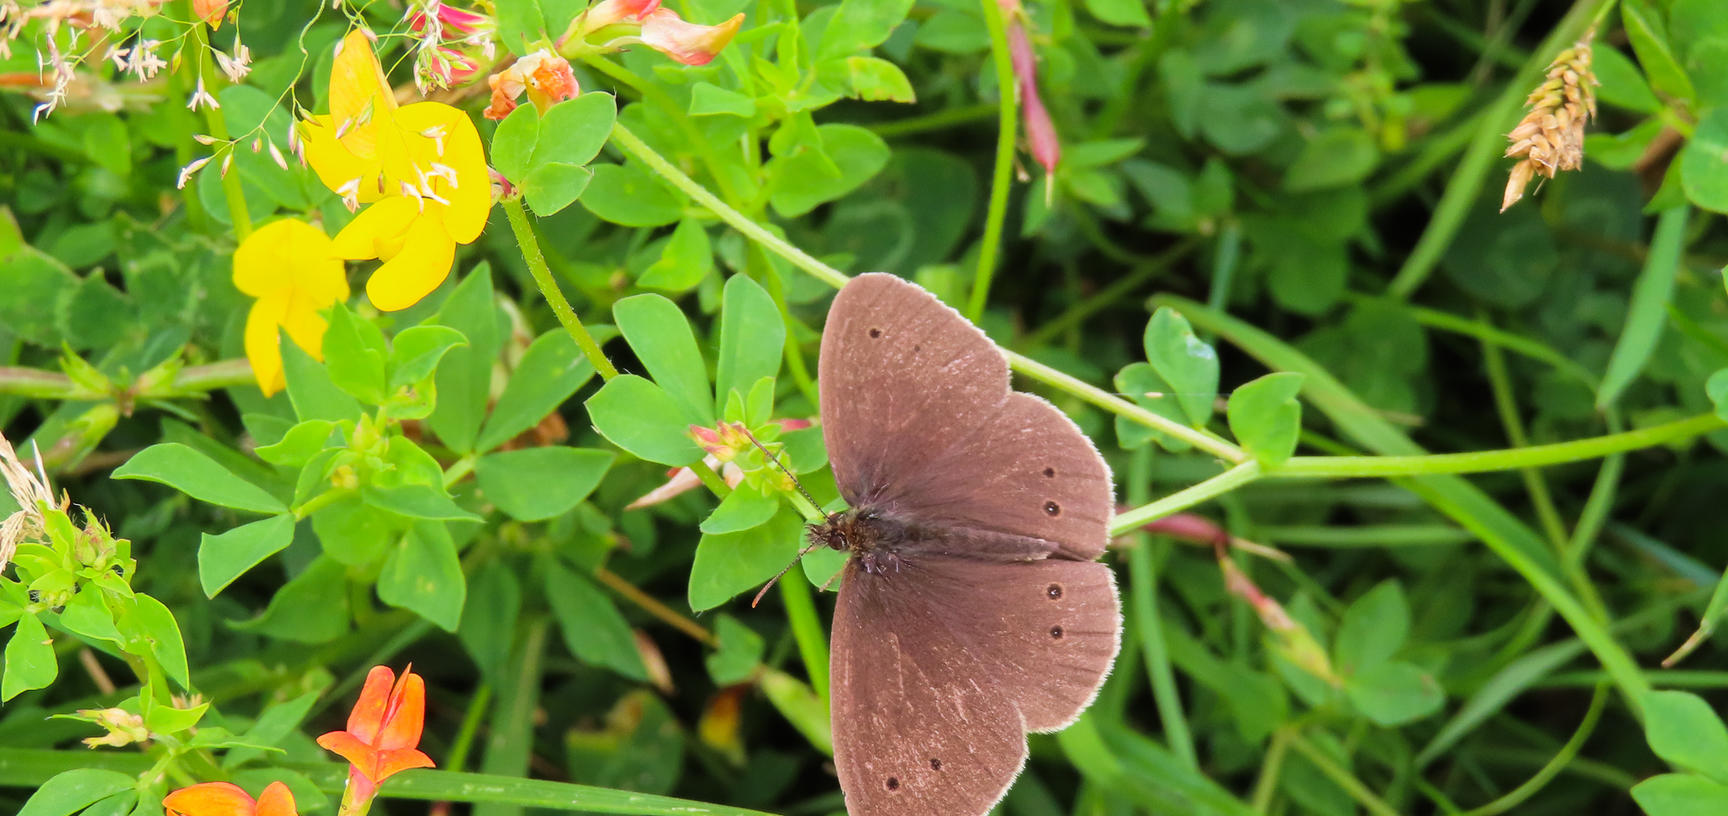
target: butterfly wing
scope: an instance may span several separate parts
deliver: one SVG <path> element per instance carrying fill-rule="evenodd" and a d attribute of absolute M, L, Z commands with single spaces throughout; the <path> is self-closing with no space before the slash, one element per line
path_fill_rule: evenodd
<path fill-rule="evenodd" d="M 955 531 L 962 550 L 945 553 L 978 558 L 1027 559 L 1052 555 L 1091 561 L 1104 551 L 1113 499 L 1109 470 L 1094 446 L 1068 417 L 1038 397 L 1010 391 L 1007 361 L 986 335 L 921 287 L 887 274 L 866 274 L 853 279 L 835 297 L 824 332 L 819 367 L 824 434 L 837 484 L 851 505 L 869 504 L 893 516 Z"/>
<path fill-rule="evenodd" d="M 1118 652 L 1120 632 L 1119 602 L 1112 571 L 1104 564 L 1066 560 L 1003 562 L 930 556 L 907 561 L 900 570 L 870 575 L 855 561 L 849 563 L 837 606 L 833 636 L 832 715 L 836 766 L 851 816 L 981 816 L 997 802 L 1020 771 L 1026 756 L 1025 731 L 1055 730 L 1072 722 L 1094 697 Z"/>

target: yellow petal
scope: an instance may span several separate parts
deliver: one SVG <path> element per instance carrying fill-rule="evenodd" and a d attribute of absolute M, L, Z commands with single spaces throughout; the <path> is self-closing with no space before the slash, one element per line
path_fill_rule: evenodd
<path fill-rule="evenodd" d="M 358 157 L 369 158 L 377 154 L 376 141 L 379 130 L 385 127 L 396 108 L 393 93 L 373 50 L 372 42 L 365 32 L 357 29 L 351 32 L 338 44 L 331 71 L 328 98 L 331 119 L 345 132 L 341 142 Z"/>
<path fill-rule="evenodd" d="M 309 299 L 297 293 L 288 303 L 281 324 L 291 341 L 314 359 L 323 360 L 322 341 L 328 323 L 317 310 L 329 306 L 329 303 L 316 304 Z"/>
<path fill-rule="evenodd" d="M 445 206 L 443 221 L 449 236 L 458 243 L 469 244 L 482 232 L 491 206 L 491 186 L 480 138 L 470 116 L 457 108 L 439 102 L 424 102 L 402 107 L 395 118 L 409 144 L 409 152 L 435 195 L 449 202 L 447 206 L 428 202 L 428 207 Z M 454 184 L 438 167 L 446 168 L 456 179 Z"/>
<path fill-rule="evenodd" d="M 414 219 L 399 253 L 373 273 L 367 284 L 367 294 L 374 306 L 383 311 L 396 311 L 410 307 L 438 287 L 448 275 L 454 256 L 455 243 L 445 231 L 438 217 L 422 217 Z"/>
<path fill-rule="evenodd" d="M 401 196 L 392 196 L 376 203 L 364 210 L 334 238 L 332 251 L 338 257 L 351 260 L 394 257 L 400 250 L 411 225 L 421 214 L 420 206 L 415 200 Z"/>
<path fill-rule="evenodd" d="M 329 115 L 318 115 L 297 125 L 305 159 L 328 189 L 345 195 L 351 194 L 361 203 L 369 203 L 383 196 L 383 185 L 380 178 L 384 168 L 383 160 L 374 154 L 364 157 L 355 154 L 344 141 L 338 141 L 335 137 L 337 126 Z"/>
<path fill-rule="evenodd" d="M 331 253 L 331 240 L 318 228 L 297 219 L 281 219 L 258 228 L 244 240 L 233 256 L 233 281 L 240 291 L 256 298 L 296 285 L 298 262 L 322 260 L 334 265 L 340 276 L 340 264 Z M 346 295 L 346 282 L 342 281 L 343 296 Z"/>
<path fill-rule="evenodd" d="M 271 295 L 254 303 L 249 313 L 244 334 L 244 349 L 260 388 L 265 396 L 270 396 L 285 387 L 285 378 L 278 340 L 278 327 L 287 313 L 288 299 Z"/>

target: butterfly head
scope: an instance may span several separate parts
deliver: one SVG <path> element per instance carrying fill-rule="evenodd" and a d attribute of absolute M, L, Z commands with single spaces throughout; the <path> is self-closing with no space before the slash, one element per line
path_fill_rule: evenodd
<path fill-rule="evenodd" d="M 832 549 L 862 554 L 878 549 L 882 542 L 881 518 L 879 513 L 871 508 L 854 508 L 829 514 L 824 522 L 808 526 L 808 536 L 812 544 L 824 546 Z"/>

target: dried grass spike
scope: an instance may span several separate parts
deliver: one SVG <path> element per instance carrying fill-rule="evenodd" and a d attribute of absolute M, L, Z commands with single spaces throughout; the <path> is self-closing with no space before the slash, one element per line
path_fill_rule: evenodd
<path fill-rule="evenodd" d="M 1501 207 L 1502 212 L 1521 199 L 1529 182 L 1537 175 L 1552 179 L 1556 172 L 1579 169 L 1582 165 L 1585 124 L 1596 115 L 1595 86 L 1599 84 L 1591 68 L 1593 28 L 1571 47 L 1560 53 L 1550 65 L 1543 83 L 1526 98 L 1527 115 L 1506 135 L 1511 144 L 1504 156 L 1522 159 L 1511 170 Z"/>

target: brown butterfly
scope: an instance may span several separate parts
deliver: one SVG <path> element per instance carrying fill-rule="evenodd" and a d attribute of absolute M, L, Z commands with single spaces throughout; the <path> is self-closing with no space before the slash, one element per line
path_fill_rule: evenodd
<path fill-rule="evenodd" d="M 1013 391 L 1006 358 L 982 332 L 921 287 L 884 273 L 853 278 L 835 297 L 823 336 L 819 369 L 822 425 L 834 476 L 850 508 L 810 528 L 811 541 L 849 552 L 832 629 L 832 724 L 837 772 L 851 816 L 981 816 L 1001 799 L 1026 762 L 1026 733 L 1058 730 L 1073 722 L 1095 697 L 1119 650 L 1121 622 L 1113 571 L 1095 560 L 1104 552 L 1113 505 L 1111 473 L 1094 446 L 1068 417 L 1039 397 Z"/>

